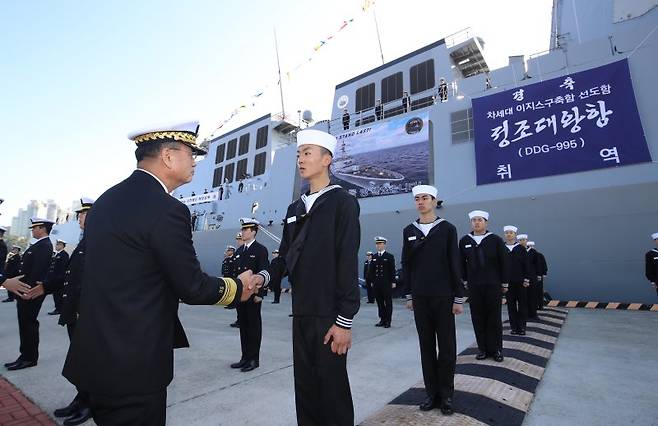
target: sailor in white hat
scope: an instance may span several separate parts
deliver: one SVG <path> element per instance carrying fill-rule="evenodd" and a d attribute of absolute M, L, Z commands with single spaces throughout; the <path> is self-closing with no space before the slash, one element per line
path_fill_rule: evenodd
<path fill-rule="evenodd" d="M 527 297 L 527 289 L 530 284 L 530 272 L 527 252 L 524 247 L 517 242 L 517 235 L 518 227 L 511 225 L 507 225 L 503 228 L 506 245 L 508 252 L 509 276 L 510 280 L 509 287 L 506 297 L 508 313 L 510 321 L 511 334 L 525 335 L 526 331 L 527 313 L 528 304 Z"/>
<path fill-rule="evenodd" d="M 529 261 L 531 264 L 531 270 L 534 269 L 535 273 L 535 288 L 531 290 L 532 296 L 535 299 L 529 300 L 529 304 L 535 303 L 535 306 L 529 308 L 530 312 L 534 311 L 543 309 L 545 301 L 544 300 L 544 283 L 547 276 L 548 270 L 546 259 L 543 253 L 538 250 L 534 241 L 528 241 L 527 245 L 529 248 Z"/>
<path fill-rule="evenodd" d="M 655 289 L 658 295 L 658 232 L 651 234 L 651 238 L 654 242 L 656 246 L 647 252 L 645 256 L 645 274 L 651 285 Z"/>
<path fill-rule="evenodd" d="M 367 303 L 371 304 L 375 302 L 374 289 L 371 281 L 370 280 L 369 271 L 371 263 L 373 256 L 373 251 L 366 251 L 366 259 L 364 262 L 363 277 L 365 284 L 367 295 Z"/>
<path fill-rule="evenodd" d="M 530 279 L 530 284 L 527 288 L 527 302 L 528 319 L 537 319 L 537 304 L 536 302 L 539 296 L 539 288 L 538 277 L 539 265 L 537 253 L 533 248 L 534 242 L 530 241 L 527 234 L 517 234 L 517 239 L 521 246 L 523 246 L 527 253 L 528 257 L 528 263 Z"/>
<path fill-rule="evenodd" d="M 52 293 L 54 302 L 54 310 L 49 312 L 48 315 L 59 315 L 61 311 L 62 297 L 62 291 L 61 287 L 64 281 L 66 270 L 69 260 L 69 254 L 65 249 L 67 242 L 61 239 L 56 239 L 55 252 L 52 259 L 47 277 L 44 285 L 46 293 Z"/>
<path fill-rule="evenodd" d="M 455 315 L 463 314 L 463 304 L 465 300 L 465 293 L 460 274 L 461 267 L 457 242 L 457 232 L 454 225 L 436 215 L 436 210 L 438 203 L 436 187 L 428 185 L 418 185 L 411 189 L 419 218 L 404 228 L 402 253 L 403 279 L 407 301 L 407 308 L 413 310 L 419 342 L 424 383 L 427 396 L 419 408 L 424 412 L 438 407 L 445 416 L 453 414 L 454 377 L 456 362 L 456 346 Z"/>
<path fill-rule="evenodd" d="M 395 277 L 396 273 L 395 260 L 394 256 L 386 250 L 387 238 L 382 236 L 378 236 L 374 239 L 377 251 L 373 256 L 369 269 L 369 279 L 373 286 L 376 300 L 378 307 L 378 313 L 380 320 L 375 326 L 378 327 L 390 328 L 392 317 L 392 289 L 395 288 Z"/>
<path fill-rule="evenodd" d="M 502 347 L 502 325 L 501 310 L 502 302 L 501 293 L 507 292 L 509 282 L 508 251 L 501 237 L 487 230 L 487 225 L 489 218 L 489 213 L 482 210 L 475 210 L 468 213 L 472 231 L 461 239 L 459 243 L 462 259 L 462 278 L 469 288 L 469 299 L 471 316 L 479 352 L 476 357 L 479 361 L 491 356 L 497 362 L 503 362 Z"/>

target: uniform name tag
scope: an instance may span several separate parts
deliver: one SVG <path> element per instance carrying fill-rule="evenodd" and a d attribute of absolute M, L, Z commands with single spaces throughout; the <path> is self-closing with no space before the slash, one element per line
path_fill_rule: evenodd
<path fill-rule="evenodd" d="M 415 236 L 410 236 L 409 238 L 408 236 L 408 241 L 414 241 L 418 238 Z"/>
<path fill-rule="evenodd" d="M 465 248 L 469 248 L 473 247 L 469 244 L 470 245 L 465 245 Z"/>
<path fill-rule="evenodd" d="M 287 218 L 287 223 L 289 224 L 295 222 L 296 222 L 296 216 L 291 217 Z"/>

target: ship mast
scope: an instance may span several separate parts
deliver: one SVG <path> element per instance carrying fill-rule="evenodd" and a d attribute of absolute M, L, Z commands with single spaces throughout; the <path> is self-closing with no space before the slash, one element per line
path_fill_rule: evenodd
<path fill-rule="evenodd" d="M 284 101 L 282 84 L 282 80 L 280 63 L 278 47 L 278 42 L 276 33 L 276 29 L 274 26 L 274 31 L 275 49 L 277 61 L 278 73 L 279 81 L 280 97 L 282 113 L 283 119 L 285 119 L 285 114 Z"/>

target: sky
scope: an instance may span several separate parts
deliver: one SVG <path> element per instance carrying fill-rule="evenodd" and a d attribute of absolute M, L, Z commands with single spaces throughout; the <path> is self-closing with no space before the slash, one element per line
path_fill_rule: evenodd
<path fill-rule="evenodd" d="M 219 134 L 270 112 L 281 113 L 274 35 L 276 29 L 283 80 L 285 113 L 297 116 L 297 110 L 311 110 L 316 121 L 329 118 L 335 85 L 381 64 L 374 15 L 378 24 L 384 58 L 386 62 L 468 27 L 485 40 L 485 58 L 492 70 L 507 65 L 508 56 L 541 52 L 548 49 L 552 0 L 459 0 L 377 0 L 367 12 L 362 11 L 363 0 L 306 1 L 292 0 L 269 1 L 157 0 L 97 2 L 65 0 L 31 0 L 0 3 L 0 177 L 0 225 L 9 226 L 14 215 L 32 199 L 53 199 L 65 208 L 82 196 L 98 197 L 103 191 L 129 175 L 135 166 L 133 143 L 125 137 L 132 131 L 166 123 L 173 124 L 196 119 L 201 122 L 200 137 L 209 136 L 239 105 L 255 103 L 228 122 Z M 316 52 L 314 48 L 323 40 L 327 43 Z M 303 67 L 286 74 L 303 62 Z M 344 20 L 349 24 L 339 32 Z"/>

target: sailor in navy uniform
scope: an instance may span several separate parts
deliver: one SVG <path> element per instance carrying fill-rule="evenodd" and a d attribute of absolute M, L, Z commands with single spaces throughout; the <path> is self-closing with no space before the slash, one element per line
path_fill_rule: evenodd
<path fill-rule="evenodd" d="M 62 298 L 60 315 L 58 323 L 67 327 L 68 337 L 72 340 L 79 313 L 79 303 L 82 281 L 85 252 L 84 225 L 87 213 L 95 201 L 87 197 L 82 197 L 80 201 L 80 207 L 75 211 L 82 235 L 81 239 L 73 251 L 68 263 L 61 289 Z M 89 404 L 89 394 L 77 388 L 77 393 L 70 404 L 63 408 L 56 409 L 53 414 L 57 417 L 66 417 L 63 423 L 67 426 L 73 426 L 81 424 L 91 418 L 91 410 Z"/>
<path fill-rule="evenodd" d="M 429 185 L 419 185 L 412 188 L 416 209 L 419 214 L 419 218 L 403 229 L 402 268 L 403 281 L 407 300 L 407 308 L 413 310 L 419 341 L 423 377 L 427 398 L 420 406 L 421 411 L 428 411 L 438 407 L 444 415 L 453 415 L 454 378 L 456 363 L 456 342 L 455 315 L 463 314 L 463 307 L 465 291 L 460 276 L 460 263 L 456 229 L 454 225 L 436 215 L 436 207 L 441 202 L 437 198 L 437 189 Z"/>
<path fill-rule="evenodd" d="M 130 176 L 106 191 L 96 200 L 86 216 L 84 235 L 85 246 L 83 275 L 78 318 L 62 374 L 78 388 L 87 392 L 94 421 L 99 425 L 120 425 L 164 426 L 166 422 L 167 387 L 174 377 L 174 349 L 190 346 L 178 315 L 179 301 L 191 305 L 226 305 L 245 300 L 253 294 L 254 286 L 241 284 L 250 280 L 250 272 L 235 279 L 210 276 L 202 272 L 193 244 L 189 208 L 171 194 L 175 189 L 192 180 L 196 156 L 207 153 L 197 143 L 198 123 L 192 122 L 176 126 L 136 132 L 129 137 L 136 145 L 137 167 Z"/>
<path fill-rule="evenodd" d="M 12 291 L 20 296 L 17 300 L 17 307 L 20 342 L 20 355 L 16 361 L 4 364 L 8 370 L 18 370 L 30 367 L 36 366 L 39 356 L 39 322 L 37 318 L 44 299 L 42 283 L 46 280 L 51 264 L 53 249 L 49 235 L 55 222 L 40 218 L 31 218 L 31 227 L 32 236 L 35 240 L 24 253 L 21 265 L 21 277 L 9 278 L 0 278 L 0 282 L 8 291 Z"/>
<path fill-rule="evenodd" d="M 242 235 L 239 231 L 235 236 L 236 252 L 244 243 L 242 239 Z M 236 313 L 236 319 L 232 324 L 231 322 L 230 327 L 235 328 L 239 328 L 239 321 L 237 317 L 237 311 Z M 226 306 L 226 309 L 235 309 L 235 307 L 228 305 L 230 306 Z M 234 264 L 234 269 L 235 267 L 235 262 Z M 235 261 L 235 259 L 232 260 Z"/>
<path fill-rule="evenodd" d="M 527 289 L 527 303 L 528 319 L 537 319 L 537 302 L 536 304 L 538 289 L 538 283 L 537 279 L 538 271 L 538 265 L 536 251 L 532 250 L 529 244 L 529 239 L 527 234 L 518 234 L 517 239 L 522 246 L 526 249 L 528 260 L 530 280 L 530 284 Z"/>
<path fill-rule="evenodd" d="M 259 358 L 262 336 L 262 328 L 261 309 L 265 290 L 261 289 L 258 293 L 248 300 L 239 304 L 236 308 L 240 327 L 241 355 L 240 361 L 231 364 L 231 368 L 237 368 L 244 372 L 249 372 L 259 367 Z M 255 240 L 260 223 L 256 220 L 249 218 L 240 218 L 242 239 L 244 243 L 236 252 L 235 257 L 236 273 L 239 274 L 247 270 L 260 271 L 269 267 L 267 248 Z"/>
<path fill-rule="evenodd" d="M 469 300 L 471 316 L 479 352 L 475 359 L 482 360 L 491 355 L 496 362 L 503 362 L 502 347 L 502 320 L 501 316 L 502 294 L 507 292 L 509 282 L 508 251 L 501 237 L 488 231 L 487 224 L 489 217 L 489 213 L 481 210 L 474 210 L 468 214 L 471 224 L 472 232 L 462 237 L 459 244 L 462 261 L 462 277 L 469 290 Z"/>
<path fill-rule="evenodd" d="M 528 302 L 527 301 L 527 288 L 530 284 L 530 271 L 527 253 L 524 247 L 517 242 L 517 235 L 518 229 L 516 226 L 508 225 L 503 228 L 504 232 L 506 247 L 508 251 L 509 283 L 509 288 L 506 294 L 508 314 L 510 323 L 511 334 L 516 334 L 525 335 Z"/>
<path fill-rule="evenodd" d="M 272 262 L 269 268 L 252 277 L 252 282 L 265 285 L 288 274 L 292 284 L 293 350 L 296 411 L 298 425 L 354 425 L 354 412 L 346 364 L 348 350 L 351 346 L 351 326 L 360 304 L 360 294 L 358 282 L 358 250 L 360 242 L 359 203 L 347 190 L 330 183 L 329 170 L 336 147 L 336 138 L 328 133 L 313 129 L 305 129 L 297 134 L 298 169 L 301 177 L 309 182 L 310 190 L 289 206 L 286 215 L 281 243 L 279 248 L 281 261 Z"/>
<path fill-rule="evenodd" d="M 391 326 L 392 314 L 392 292 L 396 282 L 395 277 L 396 273 L 395 260 L 394 256 L 386 251 L 387 239 L 378 235 L 375 240 L 377 251 L 373 256 L 369 270 L 369 279 L 373 286 L 378 308 L 378 314 L 381 320 L 374 326 L 388 328 Z"/>
<path fill-rule="evenodd" d="M 371 304 L 375 302 L 374 295 L 374 291 L 372 283 L 369 276 L 370 265 L 373 257 L 373 252 L 369 251 L 366 254 L 366 259 L 364 263 L 363 276 L 365 283 L 366 290 L 367 294 L 367 303 Z"/>
<path fill-rule="evenodd" d="M 658 232 L 651 234 L 651 237 L 656 245 L 656 247 L 648 251 L 645 256 L 645 274 L 647 279 L 658 294 Z"/>
<path fill-rule="evenodd" d="M 280 302 L 280 297 L 282 289 L 281 288 L 281 279 L 276 280 L 278 281 L 271 281 L 269 285 L 269 288 L 271 288 L 274 294 L 274 299 L 272 303 L 273 304 L 279 304 Z M 279 257 L 279 250 L 276 249 L 272 251 L 272 262 L 276 261 Z"/>
<path fill-rule="evenodd" d="M 544 280 L 547 274 L 548 270 L 546 261 L 544 255 L 536 249 L 536 243 L 533 241 L 528 241 L 527 245 L 535 254 L 534 258 L 535 264 L 537 288 L 535 293 L 536 299 L 535 298 L 536 309 L 539 310 L 543 309 L 544 301 Z"/>
<path fill-rule="evenodd" d="M 235 254 L 236 248 L 231 245 L 227 245 L 224 255 L 225 256 L 222 262 L 221 271 L 223 277 L 229 277 L 233 278 L 237 276 L 236 272 L 235 259 Z"/>
<path fill-rule="evenodd" d="M 69 254 L 65 251 L 66 241 L 57 238 L 55 248 L 55 252 L 52 259 L 46 285 L 48 285 L 52 288 L 58 288 L 52 292 L 55 307 L 53 311 L 47 313 L 50 315 L 59 315 L 60 313 L 62 298 L 61 289 L 69 259 Z"/>
<path fill-rule="evenodd" d="M 8 257 L 3 274 L 5 278 L 13 278 L 19 276 L 21 261 L 21 247 L 14 245 Z M 1 302 L 11 302 L 15 300 L 15 296 L 13 292 L 8 291 L 8 297 Z"/>

